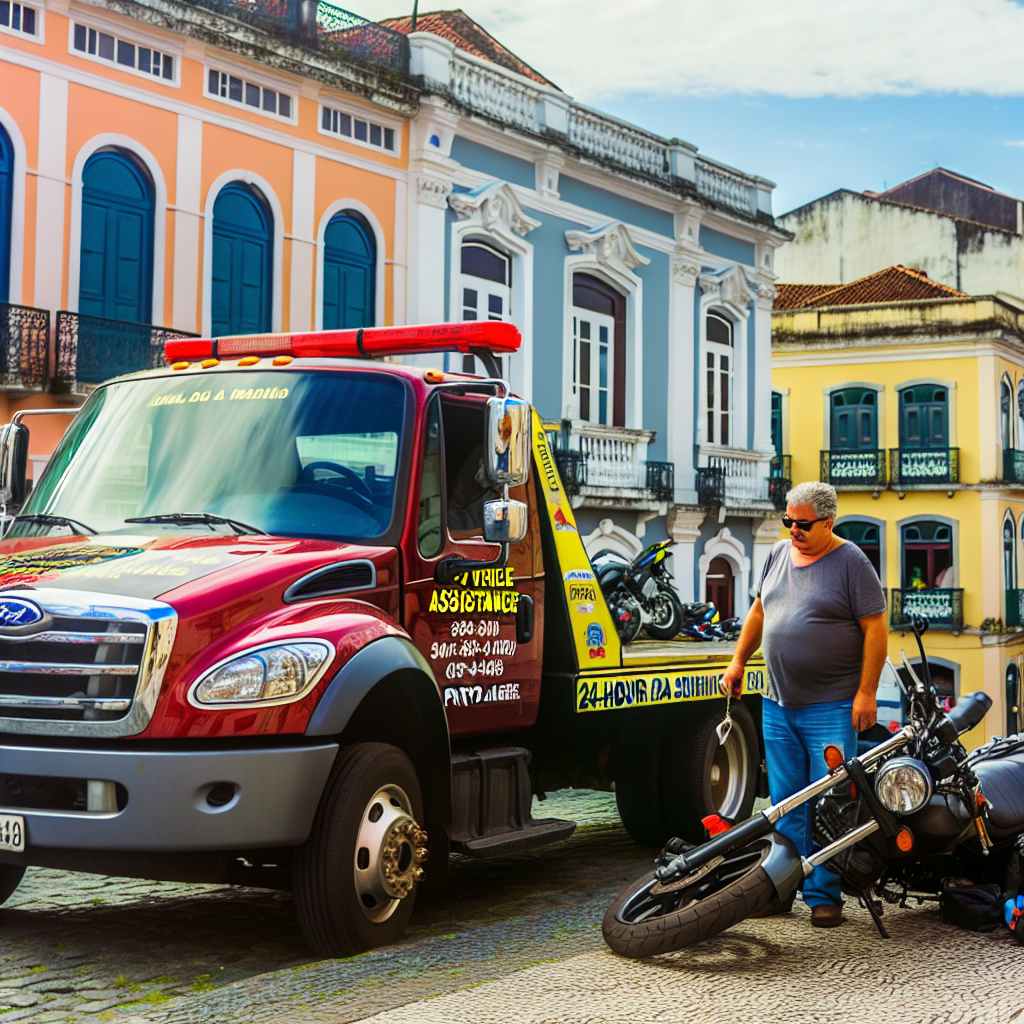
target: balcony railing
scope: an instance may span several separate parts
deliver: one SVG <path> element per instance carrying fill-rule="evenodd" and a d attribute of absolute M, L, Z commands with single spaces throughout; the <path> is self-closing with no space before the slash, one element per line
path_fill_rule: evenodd
<path fill-rule="evenodd" d="M 657 499 L 663 501 L 673 501 L 675 488 L 674 481 L 674 463 L 670 462 L 647 460 L 646 465 L 646 489 Z"/>
<path fill-rule="evenodd" d="M 502 123 L 532 132 L 542 133 L 543 127 L 538 115 L 538 106 L 542 101 L 542 95 L 540 91 L 490 68 L 462 60 L 456 60 L 451 64 L 450 79 L 450 94 L 455 101 L 477 112 L 482 113 Z"/>
<path fill-rule="evenodd" d="M 706 467 L 698 467 L 696 471 L 696 485 L 698 505 L 708 507 L 718 507 L 725 504 L 725 469 L 719 466 L 710 466 Z"/>
<path fill-rule="evenodd" d="M 59 389 L 78 394 L 88 394 L 100 383 L 120 375 L 164 366 L 164 343 L 171 338 L 196 337 L 191 333 L 152 325 L 113 320 L 60 310 L 57 314 L 57 361 L 56 384 Z"/>
<path fill-rule="evenodd" d="M 1006 616 L 1005 623 L 1007 627 L 1017 627 L 1024 626 L 1024 589 L 1006 589 L 1005 594 Z"/>
<path fill-rule="evenodd" d="M 754 452 L 748 457 L 708 455 L 707 467 L 699 467 L 697 471 L 698 503 L 702 505 L 725 505 L 729 507 L 757 507 L 766 506 L 773 501 L 769 466 Z M 709 500 L 703 501 L 700 497 L 702 491 Z"/>
<path fill-rule="evenodd" d="M 769 482 L 768 487 L 769 499 L 777 511 L 784 511 L 786 507 L 786 497 L 792 485 L 791 455 L 776 455 L 771 461 L 769 469 Z"/>
<path fill-rule="evenodd" d="M 889 466 L 890 486 L 896 488 L 907 486 L 949 485 L 959 483 L 959 448 L 948 448 L 946 449 L 891 449 Z"/>
<path fill-rule="evenodd" d="M 1024 450 L 1004 449 L 1003 454 L 1003 481 L 1013 483 L 1024 484 Z"/>
<path fill-rule="evenodd" d="M 316 3 L 311 0 L 193 0 L 194 5 L 212 10 L 281 38 L 285 41 L 319 51 L 324 54 L 383 68 L 404 78 L 409 75 L 409 43 L 406 35 L 369 20 L 325 0 Z"/>
<path fill-rule="evenodd" d="M 553 454 L 557 468 L 567 495 L 571 497 L 578 495 L 587 481 L 587 473 L 586 456 L 579 451 L 565 450 L 555 450 Z"/>
<path fill-rule="evenodd" d="M 890 624 L 894 627 L 904 626 L 912 615 L 919 615 L 925 618 L 933 629 L 959 631 L 963 630 L 963 588 L 924 589 L 904 588 L 891 590 Z"/>
<path fill-rule="evenodd" d="M 884 488 L 886 484 L 886 450 L 863 450 L 855 451 L 833 450 L 825 450 L 820 452 L 820 479 L 837 487 Z"/>
<path fill-rule="evenodd" d="M 48 365 L 50 314 L 47 310 L 7 303 L 0 303 L 0 387 L 31 391 L 44 390 L 48 381 Z"/>

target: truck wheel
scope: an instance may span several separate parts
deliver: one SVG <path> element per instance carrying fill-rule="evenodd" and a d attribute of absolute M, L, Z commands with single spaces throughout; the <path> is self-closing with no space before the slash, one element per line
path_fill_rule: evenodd
<path fill-rule="evenodd" d="M 674 835 L 698 844 L 706 838 L 701 820 L 714 812 L 735 821 L 750 816 L 755 798 L 759 764 L 759 748 L 755 724 L 746 706 L 732 702 L 733 728 L 724 746 L 719 744 L 715 729 L 724 717 L 724 700 L 666 709 L 650 714 L 645 710 L 629 711 L 616 754 L 616 799 L 620 818 L 631 837 L 642 846 L 660 847 Z"/>
<path fill-rule="evenodd" d="M 427 852 L 423 845 L 427 837 L 418 824 L 424 817 L 419 783 L 413 765 L 399 748 L 378 743 L 362 743 L 343 749 L 326 784 L 309 838 L 296 854 L 293 883 L 296 912 L 308 943 L 320 956 L 345 957 L 400 940 L 412 912 L 418 883 L 423 877 Z"/>
<path fill-rule="evenodd" d="M 16 891 L 26 871 L 24 866 L 4 864 L 0 866 L 0 905 L 4 904 L 9 897 Z"/>

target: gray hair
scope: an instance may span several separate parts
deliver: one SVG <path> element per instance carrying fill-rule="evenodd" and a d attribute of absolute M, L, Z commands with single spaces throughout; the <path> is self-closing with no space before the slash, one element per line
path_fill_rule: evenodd
<path fill-rule="evenodd" d="M 827 483 L 816 481 L 809 481 L 798 484 L 787 493 L 786 500 L 788 506 L 811 505 L 817 518 L 835 518 L 838 513 L 838 504 L 837 493 L 834 487 Z"/>

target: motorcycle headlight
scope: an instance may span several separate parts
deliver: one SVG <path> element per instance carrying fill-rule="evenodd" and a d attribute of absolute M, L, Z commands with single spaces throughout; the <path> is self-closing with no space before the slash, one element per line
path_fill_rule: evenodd
<path fill-rule="evenodd" d="M 913 758 L 902 757 L 892 759 L 879 768 L 876 774 L 875 787 L 877 796 L 885 808 L 896 814 L 911 814 L 925 806 L 931 798 L 933 789 L 930 773 L 923 763 Z"/>
<path fill-rule="evenodd" d="M 189 700 L 194 706 L 205 708 L 220 706 L 257 707 L 294 701 L 306 695 L 322 677 L 331 663 L 335 652 L 332 646 L 323 640 L 296 640 L 270 645 L 240 654 L 216 665 L 201 676 L 189 691 Z"/>

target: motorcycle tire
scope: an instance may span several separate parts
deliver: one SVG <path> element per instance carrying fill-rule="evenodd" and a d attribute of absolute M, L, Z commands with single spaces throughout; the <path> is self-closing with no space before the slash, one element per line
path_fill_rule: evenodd
<path fill-rule="evenodd" d="M 0 905 L 4 904 L 7 900 L 17 889 L 26 871 L 25 866 L 4 864 L 0 866 Z"/>
<path fill-rule="evenodd" d="M 682 628 L 684 619 L 684 613 L 682 605 L 677 595 L 668 588 L 659 587 L 658 592 L 649 600 L 649 606 L 653 619 L 644 626 L 645 631 L 650 637 L 660 640 L 670 640 L 677 636 Z"/>
<path fill-rule="evenodd" d="M 633 597 L 622 589 L 613 593 L 609 601 L 610 610 L 621 644 L 628 644 L 634 641 L 639 634 L 643 625 L 640 606 Z"/>
<path fill-rule="evenodd" d="M 768 904 L 776 894 L 775 885 L 762 866 L 774 847 L 770 837 L 713 860 L 664 893 L 652 892 L 658 883 L 654 873 L 648 873 L 627 887 L 605 913 L 602 927 L 605 943 L 618 955 L 632 959 L 639 959 L 680 950 L 711 938 L 747 918 Z"/>

